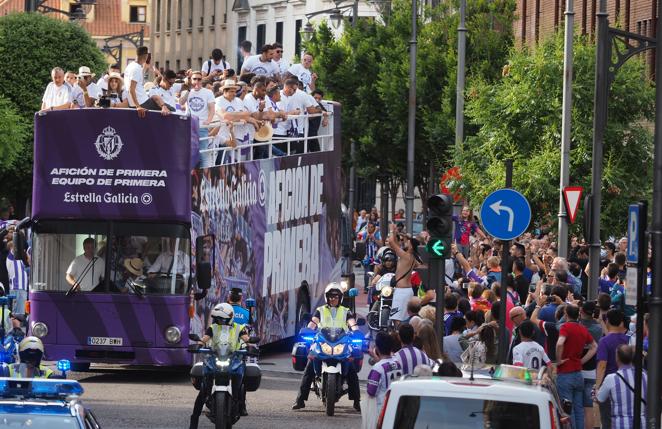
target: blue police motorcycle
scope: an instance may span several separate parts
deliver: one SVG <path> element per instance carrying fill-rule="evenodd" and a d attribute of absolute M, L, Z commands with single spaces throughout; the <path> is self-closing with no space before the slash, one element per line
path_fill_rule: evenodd
<path fill-rule="evenodd" d="M 327 416 L 333 416 L 336 402 L 349 391 L 344 387 L 349 370 L 352 365 L 357 372 L 361 369 L 363 356 L 364 339 L 361 333 L 354 335 L 341 328 L 322 328 L 319 332 L 304 327 L 300 332 L 300 340 L 295 346 L 295 356 L 293 362 L 295 369 L 302 370 L 305 365 L 305 361 L 302 357 L 306 349 L 308 352 L 306 358 L 312 360 L 315 373 L 312 389 L 325 405 Z"/>
<path fill-rule="evenodd" d="M 233 424 L 239 420 L 239 411 L 236 405 L 237 399 L 242 394 L 241 390 L 254 391 L 258 389 L 261 379 L 261 371 L 257 365 L 246 366 L 247 357 L 256 355 L 249 349 L 232 350 L 227 344 L 222 344 L 215 349 L 192 344 L 188 347 L 190 352 L 204 355 L 202 360 L 194 364 L 190 372 L 194 389 L 208 392 L 204 402 L 211 413 L 207 416 L 214 422 L 216 429 L 231 429 Z M 200 341 L 199 335 L 190 334 L 188 338 L 194 341 Z M 250 343 L 259 343 L 259 338 L 251 338 Z"/>

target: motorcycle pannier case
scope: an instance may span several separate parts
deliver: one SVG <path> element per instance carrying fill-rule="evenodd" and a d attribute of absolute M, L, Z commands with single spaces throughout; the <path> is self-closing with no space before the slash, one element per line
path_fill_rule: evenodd
<path fill-rule="evenodd" d="M 191 368 L 190 372 L 191 380 L 193 385 L 196 390 L 200 390 L 202 378 L 203 376 L 203 362 L 199 362 L 195 364 Z"/>
<path fill-rule="evenodd" d="M 244 385 L 247 392 L 252 392 L 257 391 L 260 385 L 261 381 L 261 369 L 257 364 L 253 363 L 247 363 L 245 372 L 244 377 Z"/>
<path fill-rule="evenodd" d="M 302 371 L 305 369 L 308 359 L 308 349 L 305 342 L 298 342 L 294 344 L 292 351 L 292 361 L 293 369 L 297 371 Z"/>

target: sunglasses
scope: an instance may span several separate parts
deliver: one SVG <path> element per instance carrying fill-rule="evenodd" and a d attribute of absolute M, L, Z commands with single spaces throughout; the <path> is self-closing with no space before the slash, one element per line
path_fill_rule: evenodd
<path fill-rule="evenodd" d="M 203 79 L 199 78 L 192 78 L 192 81 L 200 81 Z"/>
<path fill-rule="evenodd" d="M 276 50 L 277 53 L 281 53 L 284 51 L 282 50 Z"/>

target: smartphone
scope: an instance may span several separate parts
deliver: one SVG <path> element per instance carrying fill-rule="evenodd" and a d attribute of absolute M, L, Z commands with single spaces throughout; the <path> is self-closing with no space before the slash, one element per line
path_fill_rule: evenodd
<path fill-rule="evenodd" d="M 533 293 L 533 291 L 534 293 L 536 289 L 536 285 L 535 283 L 531 283 L 529 286 L 529 292 Z"/>
<path fill-rule="evenodd" d="M 151 53 L 148 53 L 147 59 L 146 60 L 146 64 L 150 64 L 151 62 Z"/>

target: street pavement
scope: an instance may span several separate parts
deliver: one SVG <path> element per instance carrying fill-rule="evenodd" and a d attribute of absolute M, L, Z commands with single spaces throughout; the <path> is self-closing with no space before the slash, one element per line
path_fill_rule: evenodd
<path fill-rule="evenodd" d="M 93 365 L 88 373 L 71 372 L 68 378 L 79 379 L 85 390 L 82 401 L 94 411 L 104 429 L 153 428 L 161 429 L 188 428 L 189 418 L 197 392 L 191 385 L 187 367 L 174 370 L 136 368 L 114 365 Z M 339 429 L 360 427 L 361 421 L 360 414 L 353 410 L 351 402 L 345 396 L 337 403 L 335 416 L 329 417 L 325 415 L 323 404 L 312 392 L 305 409 L 292 412 L 291 407 L 296 397 L 302 372 L 292 370 L 290 343 L 285 342 L 262 350 L 260 365 L 263 371 L 262 383 L 258 391 L 247 395 L 249 416 L 243 418 L 233 427 L 242 428 L 274 428 Z M 367 311 L 367 296 L 362 292 L 363 272 L 358 272 L 357 277 L 357 286 L 361 292 L 356 301 L 357 314 L 363 318 Z M 360 375 L 362 394 L 365 394 L 365 382 L 369 369 L 367 355 Z M 199 428 L 212 428 L 213 424 L 203 415 L 200 420 Z"/>

